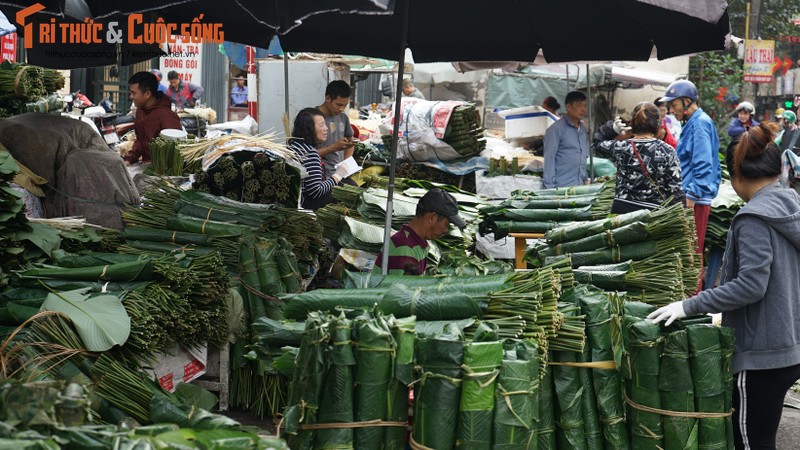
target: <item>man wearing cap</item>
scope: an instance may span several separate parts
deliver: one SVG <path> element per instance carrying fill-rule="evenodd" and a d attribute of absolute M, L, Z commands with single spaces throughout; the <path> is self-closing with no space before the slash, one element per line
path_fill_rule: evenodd
<path fill-rule="evenodd" d="M 179 110 L 195 107 L 198 100 L 203 96 L 205 91 L 203 87 L 194 83 L 181 81 L 178 71 L 173 71 L 168 72 L 168 81 L 170 86 L 167 91 L 169 97 Z"/>
<path fill-rule="evenodd" d="M 734 112 L 736 116 L 732 120 L 727 130 L 728 135 L 733 139 L 736 138 L 752 127 L 756 126 L 760 123 L 754 120 L 753 115 L 755 113 L 755 109 L 752 103 L 745 101 L 738 104 Z"/>
<path fill-rule="evenodd" d="M 236 107 L 248 107 L 248 102 L 247 87 L 245 84 L 246 78 L 242 73 L 236 76 L 235 84 L 231 91 L 231 103 Z"/>
<path fill-rule="evenodd" d="M 428 240 L 434 240 L 445 234 L 448 230 L 450 223 L 462 229 L 466 224 L 463 218 L 459 216 L 457 202 L 452 195 L 440 189 L 436 188 L 427 192 L 418 202 L 415 216 L 408 224 L 404 224 L 399 231 L 392 235 L 389 247 L 388 270 L 388 275 L 421 275 L 425 274 L 428 249 Z M 377 257 L 373 272 L 382 273 L 382 251 Z"/>
<path fill-rule="evenodd" d="M 402 91 L 404 96 L 407 97 L 416 98 L 420 99 L 425 100 L 424 96 L 414 85 L 411 79 L 405 78 L 402 83 Z"/>
<path fill-rule="evenodd" d="M 156 78 L 158 83 L 157 88 L 158 92 L 167 95 L 167 87 L 160 83 L 163 77 L 161 71 L 157 69 L 153 69 L 150 71 Z"/>
<path fill-rule="evenodd" d="M 150 141 L 161 133 L 162 129 L 182 129 L 179 118 L 171 109 L 170 99 L 165 95 L 158 92 L 156 76 L 150 72 L 137 72 L 128 81 L 130 92 L 130 98 L 136 108 L 134 127 L 136 138 L 131 151 L 124 158 L 127 163 L 135 163 L 141 158 L 143 162 L 151 161 Z"/>

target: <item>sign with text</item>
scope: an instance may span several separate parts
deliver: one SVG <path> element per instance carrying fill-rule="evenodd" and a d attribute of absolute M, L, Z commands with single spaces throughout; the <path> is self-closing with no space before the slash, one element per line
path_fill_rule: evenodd
<path fill-rule="evenodd" d="M 775 42 L 772 40 L 746 40 L 744 62 L 744 82 L 765 83 L 772 82 L 773 78 L 772 76 L 773 70 Z"/>
<path fill-rule="evenodd" d="M 168 44 L 168 48 L 167 55 L 160 58 L 160 69 L 164 78 L 163 82 L 168 84 L 168 73 L 171 71 L 176 71 L 182 81 L 202 85 L 201 75 L 202 59 L 202 44 L 198 43 L 192 43 L 188 37 L 180 36 L 175 36 L 175 43 Z"/>
<path fill-rule="evenodd" d="M 17 33 L 10 33 L 3 36 L 0 40 L 0 61 L 7 60 L 12 62 L 16 62 L 17 46 Z"/>

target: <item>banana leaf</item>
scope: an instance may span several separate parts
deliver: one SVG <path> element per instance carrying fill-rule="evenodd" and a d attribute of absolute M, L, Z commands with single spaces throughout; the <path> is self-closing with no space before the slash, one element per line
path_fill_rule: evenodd
<path fill-rule="evenodd" d="M 360 314 L 362 310 L 372 308 L 388 290 L 387 288 L 374 288 L 370 289 L 319 289 L 299 294 L 286 294 L 279 297 L 287 302 L 284 311 L 285 319 L 303 321 L 310 312 L 318 311 L 333 312 L 340 308 L 347 310 L 356 310 L 352 317 Z"/>
<path fill-rule="evenodd" d="M 300 273 L 296 259 L 292 249 L 292 245 L 284 238 L 279 238 L 277 241 L 278 249 L 275 254 L 275 258 L 281 282 L 286 292 L 292 293 L 301 291 L 301 287 L 300 283 L 301 279 Z"/>
<path fill-rule="evenodd" d="M 241 225 L 235 223 L 216 221 L 203 218 L 198 218 L 180 214 L 176 214 L 168 218 L 165 225 L 167 229 L 214 236 L 236 236 L 244 234 L 253 229 L 251 226 Z"/>
<path fill-rule="evenodd" d="M 695 412 L 693 385 L 689 362 L 689 347 L 687 334 L 685 330 L 680 330 L 668 334 L 665 339 L 660 368 L 659 386 L 662 408 L 670 411 L 683 412 Z M 698 449 L 698 428 L 697 419 L 692 418 L 665 416 L 663 420 L 664 426 L 664 443 L 667 448 L 686 449 Z"/>
<path fill-rule="evenodd" d="M 578 252 L 570 254 L 573 267 L 588 266 L 617 263 L 629 260 L 640 260 L 654 255 L 659 252 L 656 242 L 652 241 L 642 242 L 618 246 L 612 248 L 585 252 Z M 550 256 L 545 258 L 544 265 L 548 265 L 555 264 L 567 256 Z"/>
<path fill-rule="evenodd" d="M 86 349 L 90 351 L 106 351 L 116 345 L 123 345 L 129 337 L 131 328 L 131 321 L 120 299 L 116 296 L 107 294 L 92 297 L 86 289 L 56 293 L 51 293 L 40 307 L 44 311 L 54 311 L 61 312 L 67 315 L 77 331 Z"/>
<path fill-rule="evenodd" d="M 628 397 L 634 402 L 644 406 L 661 409 L 659 386 L 660 357 L 663 345 L 659 325 L 644 319 L 630 319 L 623 322 L 627 335 L 625 345 L 630 358 L 631 378 L 628 383 L 627 392 Z M 663 421 L 661 415 L 643 411 L 629 407 L 628 422 L 630 431 L 631 447 L 635 449 L 651 449 L 655 450 L 664 448 L 663 435 Z"/>
<path fill-rule="evenodd" d="M 259 236 L 255 239 L 253 249 L 255 260 L 255 267 L 247 270 L 255 270 L 258 276 L 261 293 L 274 296 L 285 291 L 276 259 L 276 254 L 278 250 L 278 245 L 275 240 L 267 239 Z M 278 301 L 267 301 L 265 304 L 266 313 L 270 318 L 277 319 L 283 319 L 284 302 L 280 300 Z"/>
<path fill-rule="evenodd" d="M 394 356 L 396 349 L 386 316 L 366 314 L 355 319 L 354 324 L 357 333 L 358 353 L 356 372 L 355 405 L 355 418 L 357 422 L 386 419 L 390 395 L 394 397 L 394 392 L 389 389 L 390 383 L 394 370 Z M 385 428 L 381 427 L 356 428 L 354 432 L 355 447 L 359 449 L 377 449 L 383 446 L 385 434 Z"/>
<path fill-rule="evenodd" d="M 507 209 L 503 211 L 503 217 L 509 220 L 515 221 L 532 222 L 557 221 L 579 221 L 592 219 L 592 212 L 591 207 L 581 207 L 583 208 L 557 209 Z"/>
<path fill-rule="evenodd" d="M 458 427 L 456 437 L 456 447 L 473 450 L 490 449 L 492 444 L 492 427 L 495 404 L 495 387 L 503 358 L 503 344 L 499 341 L 489 342 L 473 342 L 464 345 L 464 379 L 462 387 Z"/>
<path fill-rule="evenodd" d="M 464 346 L 457 335 L 449 334 L 434 338 L 418 339 L 416 346 L 420 377 L 415 386 L 415 405 L 412 438 L 417 444 L 439 450 L 448 450 L 453 448 L 455 442 L 461 394 L 462 372 L 461 367 L 463 363 Z"/>
<path fill-rule="evenodd" d="M 152 280 L 153 276 L 153 270 L 151 262 L 145 259 L 136 261 L 76 268 L 47 267 L 27 269 L 19 273 L 20 278 L 50 278 L 63 280 L 82 281 L 94 281 L 98 280 L 122 282 Z"/>
<path fill-rule="evenodd" d="M 622 379 L 620 373 L 616 370 L 593 370 L 591 374 L 606 449 L 630 449 L 627 430 L 625 424 L 625 405 L 622 395 Z M 610 300 L 606 293 L 591 286 L 574 288 L 579 297 L 582 312 L 585 316 L 587 343 L 586 347 L 590 352 L 590 360 L 594 362 L 614 360 L 614 356 L 612 336 L 612 310 Z"/>
<path fill-rule="evenodd" d="M 506 341 L 505 349 L 495 392 L 495 415 L 493 421 L 493 435 L 492 448 L 502 450 L 525 450 L 531 448 L 536 448 L 537 440 L 534 423 L 539 417 L 539 403 L 538 389 L 539 374 L 538 347 L 532 340 L 516 342 Z"/>
<path fill-rule="evenodd" d="M 53 260 L 58 266 L 66 268 L 82 268 L 96 266 L 103 266 L 108 264 L 129 263 L 148 259 L 141 256 L 115 253 L 103 253 L 95 252 L 83 255 L 72 254 L 61 251 L 58 251 L 53 253 Z"/>
<path fill-rule="evenodd" d="M 315 437 L 313 430 L 301 430 L 300 425 L 317 423 L 317 413 L 320 403 L 320 395 L 324 385 L 326 368 L 325 357 L 330 337 L 329 316 L 316 313 L 310 313 L 306 322 L 306 331 L 296 359 L 296 364 L 290 385 L 287 406 L 284 410 L 285 433 L 287 437 L 287 442 L 292 450 L 307 450 L 312 449 Z"/>
<path fill-rule="evenodd" d="M 353 372 L 356 362 L 351 345 L 351 328 L 352 322 L 342 315 L 329 321 L 332 332 L 331 349 L 327 359 L 329 363 L 320 400 L 317 418 L 317 423 L 348 423 L 354 421 L 353 401 L 354 397 L 353 386 Z M 352 428 L 322 429 L 316 432 L 314 448 L 318 450 L 342 450 L 353 449 L 354 439 L 354 432 Z"/>
<path fill-rule="evenodd" d="M 234 201 L 222 196 L 218 196 L 193 190 L 181 192 L 181 196 L 176 203 L 176 212 L 193 217 L 258 227 L 263 227 L 267 229 L 277 229 L 283 224 L 284 219 L 277 208 L 273 205 L 267 205 L 244 203 Z"/>
<path fill-rule="evenodd" d="M 527 200 L 520 198 L 509 198 L 500 204 L 511 209 L 572 209 L 590 206 L 597 202 L 597 196 L 592 194 L 572 197 L 541 198 L 537 197 L 531 197 Z M 487 211 L 482 209 L 481 211 L 486 215 Z"/>
<path fill-rule="evenodd" d="M 607 230 L 621 227 L 628 224 L 636 222 L 648 222 L 650 217 L 650 212 L 646 210 L 639 210 L 634 212 L 619 215 L 611 218 L 585 222 L 578 222 L 562 226 L 551 230 L 546 233 L 545 238 L 551 245 L 561 243 L 569 242 L 595 235 Z"/>
<path fill-rule="evenodd" d="M 550 221 L 498 220 L 494 219 L 489 222 L 483 222 L 487 225 L 480 231 L 488 233 L 493 231 L 495 240 L 501 239 L 512 233 L 544 233 L 562 224 L 562 222 L 554 221 Z"/>
<path fill-rule="evenodd" d="M 545 366 L 541 370 L 539 389 L 539 396 L 538 405 L 539 419 L 533 421 L 533 428 L 536 441 L 530 448 L 540 450 L 556 450 L 557 446 L 556 441 L 553 391 L 554 389 L 551 370 L 551 366 Z"/>
<path fill-rule="evenodd" d="M 733 375 L 732 368 L 735 345 L 734 329 L 730 327 L 720 327 L 720 341 L 722 357 L 723 371 L 724 399 L 724 411 L 729 413 L 732 409 L 733 381 Z M 730 416 L 725 419 L 726 436 L 729 450 L 734 449 L 733 422 L 733 418 Z"/>
<path fill-rule="evenodd" d="M 465 329 L 473 325 L 478 320 L 470 318 L 471 319 L 465 319 L 454 321 L 444 320 L 446 321 L 416 321 L 415 328 L 417 336 L 421 338 L 431 337 L 435 337 L 436 335 L 443 334 L 445 329 L 449 326 L 453 326 L 457 327 L 462 335 Z"/>
<path fill-rule="evenodd" d="M 362 288 L 388 287 L 395 284 L 402 284 L 407 287 L 411 288 L 444 284 L 475 285 L 485 285 L 493 291 L 502 290 L 510 286 L 508 283 L 512 274 L 504 274 L 477 276 L 422 276 L 400 275 L 383 275 L 378 273 L 368 272 L 359 272 L 345 271 L 343 274 L 345 288 L 351 289 Z"/>
<path fill-rule="evenodd" d="M 291 346 L 300 347 L 305 329 L 305 322 L 300 322 L 278 321 L 266 317 L 256 318 L 252 325 L 253 333 L 256 340 L 263 345 L 268 347 L 277 348 L 285 346 Z"/>
<path fill-rule="evenodd" d="M 584 420 L 584 411 L 582 399 L 585 389 L 580 376 L 578 368 L 574 367 L 554 365 L 552 369 L 552 377 L 554 382 L 556 434 L 558 448 L 567 448 L 579 450 L 588 449 Z M 550 359 L 555 362 L 568 363 L 578 362 L 578 356 L 575 352 L 553 351 Z"/>
<path fill-rule="evenodd" d="M 218 251 L 213 248 L 207 247 L 201 247 L 190 244 L 175 244 L 163 242 L 140 241 L 134 240 L 127 240 L 124 245 L 119 248 L 119 251 L 123 251 L 131 253 L 139 253 L 133 252 L 129 249 L 139 250 L 148 254 L 164 254 L 174 252 L 181 252 L 193 255 L 206 255 Z"/>
<path fill-rule="evenodd" d="M 655 306 L 648 304 L 636 301 L 625 301 L 623 305 L 623 316 L 629 316 L 635 318 L 644 319 L 651 313 L 657 309 Z"/>
<path fill-rule="evenodd" d="M 127 291 L 142 291 L 151 283 L 150 281 L 114 282 L 92 281 L 76 281 L 53 279 L 41 279 L 32 278 L 26 279 L 15 280 L 14 284 L 21 289 L 26 287 L 35 288 L 41 288 L 43 285 L 50 289 L 58 291 L 67 291 L 88 288 L 95 293 L 105 292 L 120 293 Z"/>
<path fill-rule="evenodd" d="M 127 227 L 120 232 L 119 236 L 126 240 L 135 240 L 142 241 L 161 242 L 186 245 L 189 244 L 208 247 L 212 245 L 214 237 L 202 234 L 176 231 L 135 227 Z"/>
<path fill-rule="evenodd" d="M 641 222 L 635 222 L 630 224 L 581 239 L 573 241 L 557 244 L 540 253 L 540 257 L 569 254 L 577 252 L 582 252 L 606 248 L 612 248 L 616 246 L 641 242 L 647 240 L 649 236 L 646 225 Z"/>
<path fill-rule="evenodd" d="M 722 353 L 720 342 L 720 328 L 713 325 L 688 325 L 686 329 L 689 343 L 690 355 L 689 363 L 694 384 L 695 406 L 697 411 L 701 412 L 720 413 L 725 412 L 725 394 Z M 698 444 L 701 449 L 728 449 L 725 418 L 705 418 L 698 421 Z"/>
<path fill-rule="evenodd" d="M 397 319 L 392 317 L 389 322 L 396 349 L 394 375 L 390 381 L 389 388 L 390 392 L 389 403 L 387 407 L 387 421 L 408 422 L 408 409 L 409 387 L 413 381 L 414 375 L 413 371 L 414 351 L 416 336 L 416 317 L 412 317 Z M 385 432 L 384 448 L 388 450 L 396 449 L 401 450 L 406 448 L 406 428 L 396 427 L 388 427 Z"/>
<path fill-rule="evenodd" d="M 417 288 L 413 290 L 401 285 L 394 285 L 388 289 L 378 304 L 378 309 L 387 314 L 392 314 L 396 317 L 416 316 L 420 320 L 456 320 L 482 316 L 482 308 L 470 295 L 459 292 L 449 292 L 439 293 Z"/>

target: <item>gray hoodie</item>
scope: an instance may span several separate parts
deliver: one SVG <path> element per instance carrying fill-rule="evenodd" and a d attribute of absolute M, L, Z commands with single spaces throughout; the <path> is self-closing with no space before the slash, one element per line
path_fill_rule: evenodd
<path fill-rule="evenodd" d="M 800 195 L 792 189 L 783 189 L 776 183 L 761 189 L 734 217 L 728 237 L 723 262 L 722 284 L 717 288 L 704 291 L 684 302 L 684 311 L 690 314 L 723 312 L 723 325 L 735 328 L 736 345 L 733 368 L 734 373 L 746 370 L 776 369 L 800 364 Z"/>

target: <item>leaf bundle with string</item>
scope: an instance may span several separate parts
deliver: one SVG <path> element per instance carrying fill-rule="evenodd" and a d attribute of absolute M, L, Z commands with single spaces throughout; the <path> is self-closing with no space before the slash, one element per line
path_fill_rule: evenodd
<path fill-rule="evenodd" d="M 397 348 L 386 316 L 374 315 L 368 312 L 354 319 L 353 323 L 356 333 L 358 350 L 356 364 L 355 387 L 355 421 L 362 422 L 377 420 L 385 420 L 389 411 L 388 406 L 395 395 L 394 390 L 390 389 L 390 383 L 395 369 L 394 364 L 394 356 Z M 385 437 L 385 427 L 365 427 L 355 429 L 354 434 L 355 448 L 382 448 Z"/>
<path fill-rule="evenodd" d="M 461 395 L 459 418 L 456 437 L 456 447 L 474 450 L 490 448 L 492 443 L 492 427 L 495 405 L 495 389 L 503 357 L 503 345 L 501 341 L 497 341 L 496 331 L 492 340 L 470 342 L 464 345 L 464 378 Z"/>
<path fill-rule="evenodd" d="M 625 347 L 630 359 L 630 378 L 627 383 L 627 396 L 635 403 L 652 408 L 661 409 L 661 401 L 659 389 L 660 367 L 660 357 L 662 352 L 663 344 L 659 325 L 652 323 L 648 320 L 625 316 L 623 320 L 623 334 L 625 338 Z M 641 410 L 631 406 L 628 411 L 628 422 L 630 434 L 630 441 L 632 448 L 641 449 L 658 449 L 664 447 L 664 440 L 663 417 L 659 414 Z"/>
<path fill-rule="evenodd" d="M 537 436 L 534 423 L 540 419 L 539 390 L 539 372 L 538 349 L 534 340 L 517 341 L 506 341 L 504 345 L 504 353 L 495 390 L 495 412 L 492 429 L 492 448 L 508 450 L 535 448 Z"/>
<path fill-rule="evenodd" d="M 686 330 L 688 338 L 690 355 L 689 364 L 694 385 L 694 403 L 697 411 L 707 413 L 728 413 L 725 409 L 726 390 L 724 386 L 725 378 L 723 374 L 723 353 L 720 342 L 720 327 L 710 325 L 687 325 Z M 727 439 L 726 418 L 703 418 L 698 420 L 698 444 L 701 448 L 718 449 L 726 449 L 728 445 Z"/>
<path fill-rule="evenodd" d="M 342 314 L 337 317 L 332 317 L 329 323 L 331 335 L 330 348 L 323 389 L 321 393 L 317 415 L 317 423 L 348 423 L 354 421 L 354 371 L 357 362 L 353 354 L 351 338 L 351 331 L 352 322 Z M 340 428 L 338 429 L 321 429 L 316 431 L 314 448 L 318 450 L 345 450 L 354 448 L 354 430 L 350 428 Z"/>
<path fill-rule="evenodd" d="M 464 345 L 459 336 L 451 334 L 444 334 L 434 338 L 419 339 L 416 345 L 417 363 L 419 367 L 420 376 L 415 386 L 415 401 L 414 422 L 412 432 L 413 445 L 419 445 L 440 450 L 452 449 L 455 443 L 461 395 L 463 356 L 464 358 Z"/>

